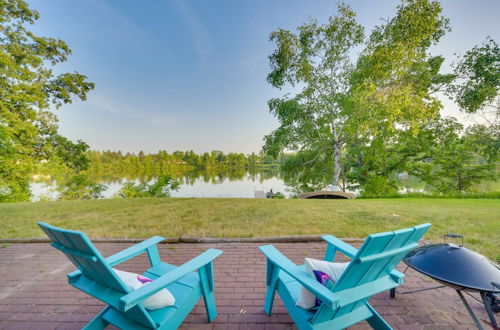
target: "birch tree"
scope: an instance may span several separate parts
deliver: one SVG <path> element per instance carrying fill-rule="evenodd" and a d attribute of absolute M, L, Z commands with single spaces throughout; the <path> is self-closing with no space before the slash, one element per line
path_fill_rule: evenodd
<path fill-rule="evenodd" d="M 321 185 L 331 184 L 333 190 L 339 190 L 342 167 L 341 161 L 343 149 L 347 140 L 344 129 L 347 118 L 345 108 L 345 95 L 349 88 L 349 77 L 353 66 L 349 57 L 354 47 L 362 43 L 364 39 L 364 29 L 355 21 L 355 14 L 348 5 L 339 3 L 337 15 L 329 18 L 327 24 L 321 25 L 313 19 L 297 28 L 297 32 L 280 29 L 271 34 L 270 39 L 276 46 L 274 53 L 269 57 L 271 70 L 266 80 L 274 87 L 291 91 L 282 97 L 271 99 L 268 103 L 270 112 L 279 120 L 281 126 L 265 137 L 264 151 L 276 157 L 283 151 L 296 153 L 285 165 L 297 170 L 304 169 L 303 174 L 307 175 L 309 181 Z"/>

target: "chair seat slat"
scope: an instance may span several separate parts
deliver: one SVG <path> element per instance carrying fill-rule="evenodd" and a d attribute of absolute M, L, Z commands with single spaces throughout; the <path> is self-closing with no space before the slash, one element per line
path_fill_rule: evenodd
<path fill-rule="evenodd" d="M 347 306 L 348 305 L 359 300 L 361 300 L 392 288 L 396 287 L 400 284 L 396 281 L 390 276 L 385 276 L 379 279 L 352 288 L 341 291 L 336 291 L 335 294 L 340 298 L 339 303 L 339 307 Z"/>

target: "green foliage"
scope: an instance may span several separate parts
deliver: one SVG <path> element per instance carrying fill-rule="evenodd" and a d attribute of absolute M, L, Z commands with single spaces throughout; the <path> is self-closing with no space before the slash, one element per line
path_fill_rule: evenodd
<path fill-rule="evenodd" d="M 281 29 L 271 34 L 271 40 L 276 42 L 277 49 L 270 57 L 271 71 L 267 80 L 275 87 L 282 88 L 286 83 L 303 89 L 294 96 L 269 100 L 270 111 L 280 120 L 280 127 L 265 138 L 264 150 L 271 155 L 287 150 L 296 151 L 282 165 L 286 182 L 294 192 L 316 190 L 324 187 L 330 179 L 334 185 L 342 179 L 344 188 L 361 189 L 364 197 L 392 196 L 398 194 L 395 174 L 409 171 L 441 193 L 468 192 L 478 183 L 495 179 L 493 170 L 500 148 L 500 126 L 495 121 L 488 126 L 475 125 L 465 130 L 456 123 L 440 119 L 441 102 L 435 93 L 446 91 L 455 98 L 460 107 L 468 113 L 487 107 L 496 107 L 498 117 L 498 96 L 500 77 L 500 51 L 498 45 L 491 39 L 467 52 L 456 67 L 453 74 L 439 74 L 444 57 L 429 55 L 429 48 L 437 43 L 449 29 L 449 20 L 442 16 L 440 2 L 429 0 L 408 0 L 399 5 L 395 16 L 373 30 L 354 67 L 339 52 L 347 55 L 349 48 L 362 42 L 362 28 L 353 21 L 354 13 L 345 5 L 339 5 L 339 15 L 320 27 L 314 20 L 299 27 L 297 34 Z"/>
<path fill-rule="evenodd" d="M 323 187 L 329 182 L 338 187 L 343 181 L 343 188 L 362 189 L 369 195 L 379 196 L 397 192 L 393 175 L 407 169 L 411 161 L 423 151 L 416 138 L 420 129 L 439 116 L 442 104 L 433 93 L 441 90 L 455 78 L 454 74 L 442 75 L 438 72 L 444 60 L 441 56 L 431 57 L 428 52 L 429 47 L 437 43 L 449 28 L 448 20 L 441 15 L 441 6 L 437 1 L 421 0 L 409 0 L 399 5 L 395 16 L 373 30 L 355 66 L 350 65 L 348 55 L 351 48 L 363 42 L 363 29 L 354 20 L 355 13 L 347 6 L 340 3 L 338 17 L 330 18 L 327 24 L 320 26 L 314 20 L 299 27 L 297 34 L 281 29 L 271 34 L 271 40 L 276 43 L 277 49 L 270 57 L 271 71 L 267 80 L 275 87 L 280 88 L 287 84 L 302 89 L 294 96 L 269 100 L 270 112 L 280 120 L 280 127 L 265 138 L 264 150 L 273 156 L 288 149 L 296 153 L 283 164 L 286 181 L 296 190 L 306 191 Z"/>
<path fill-rule="evenodd" d="M 15 162 L 9 162 L 2 159 L 0 162 L 0 203 L 5 202 L 14 202 L 18 201 L 29 200 L 31 197 L 29 182 L 29 168 L 18 166 L 20 167 L 14 168 L 16 164 Z"/>
<path fill-rule="evenodd" d="M 369 177 L 363 187 L 363 191 L 361 196 L 366 197 L 380 197 L 389 196 L 397 193 L 397 187 L 394 181 L 389 178 L 382 176 L 373 176 Z"/>
<path fill-rule="evenodd" d="M 170 197 L 170 191 L 176 191 L 180 188 L 180 184 L 168 175 L 163 175 L 158 177 L 154 183 L 148 187 L 147 192 L 150 197 Z"/>
<path fill-rule="evenodd" d="M 428 49 L 432 44 L 436 44 L 448 29 L 448 20 L 440 16 L 441 8 L 438 2 L 423 0 L 403 1 L 397 10 L 397 14 L 384 25 L 376 27 L 372 33 L 364 51 L 359 58 L 356 67 L 351 77 L 350 101 L 352 106 L 352 111 L 350 115 L 357 119 L 349 122 L 353 131 L 363 132 L 376 138 L 389 139 L 394 132 L 401 128 L 416 131 L 421 124 L 436 116 L 442 106 L 437 98 L 430 95 L 433 80 L 442 62 L 431 57 L 427 53 Z"/>
<path fill-rule="evenodd" d="M 181 185 L 169 175 L 163 175 L 158 177 L 154 183 L 150 184 L 145 181 L 136 184 L 130 181 L 124 183 L 117 196 L 123 198 L 153 197 L 169 197 L 171 191 L 177 191 Z"/>
<path fill-rule="evenodd" d="M 281 192 L 278 192 L 274 193 L 274 194 L 272 198 L 275 199 L 284 199 L 287 197 Z"/>
<path fill-rule="evenodd" d="M 447 194 L 442 193 L 438 194 L 434 193 L 418 193 L 414 192 L 406 193 L 397 193 L 389 194 L 385 196 L 378 196 L 363 194 L 356 199 L 363 199 L 386 198 L 408 198 L 406 199 L 414 198 L 437 199 L 500 199 L 500 191 L 495 191 L 493 192 L 478 192 L 446 193 Z"/>
<path fill-rule="evenodd" d="M 56 76 L 52 69 L 56 64 L 66 61 L 71 52 L 68 46 L 60 39 L 35 36 L 27 27 L 34 24 L 39 17 L 38 12 L 31 10 L 24 0 L 0 0 L 0 172 L 0 202 L 26 200 L 30 199 L 29 182 L 30 176 L 37 162 L 58 157 L 66 153 L 65 147 L 74 148 L 70 153 L 81 155 L 82 143 L 75 145 L 57 135 L 57 117 L 49 110 L 51 106 L 58 107 L 65 103 L 71 103 L 74 96 L 84 100 L 94 84 L 86 81 L 86 77 L 78 73 L 63 73 Z M 72 157 L 68 157 L 62 161 L 70 161 Z"/>
<path fill-rule="evenodd" d="M 148 187 L 146 182 L 142 182 L 136 185 L 133 181 L 128 181 L 123 184 L 123 185 L 119 192 L 118 191 L 117 197 L 124 198 L 149 197 L 147 192 L 148 188 Z"/>
<path fill-rule="evenodd" d="M 89 165 L 89 158 L 86 152 L 89 147 L 86 143 L 79 139 L 76 144 L 66 138 L 59 135 L 54 135 L 52 141 L 52 145 L 56 151 L 56 154 L 62 163 L 69 168 L 74 170 L 78 172 L 84 170 L 88 169 Z"/>
<path fill-rule="evenodd" d="M 490 108 L 496 109 L 497 117 L 500 110 L 500 100 L 498 99 L 500 86 L 500 49 L 498 44 L 493 39 L 489 38 L 482 45 L 477 46 L 470 50 L 463 56 L 455 67 L 455 74 L 459 78 L 448 90 L 449 95 L 453 97 L 461 109 L 468 113 L 473 113 Z"/>
<path fill-rule="evenodd" d="M 338 7 L 338 15 L 330 18 L 326 24 L 320 25 L 314 20 L 299 26 L 296 33 L 287 30 L 279 29 L 271 34 L 270 40 L 275 42 L 277 48 L 269 58 L 271 69 L 267 79 L 272 86 L 280 89 L 288 84 L 300 90 L 294 95 L 271 99 L 268 103 L 270 112 L 279 120 L 280 126 L 265 138 L 264 152 L 276 157 L 282 152 L 293 151 L 297 156 L 284 167 L 291 169 L 294 164 L 296 171 L 304 175 L 300 180 L 304 186 L 317 185 L 325 186 L 329 183 L 338 188 L 341 174 L 341 153 L 346 140 L 344 128 L 346 118 L 344 104 L 345 94 L 348 88 L 348 78 L 352 68 L 349 55 L 353 48 L 361 43 L 364 37 L 363 29 L 355 20 L 355 14 L 347 5 L 340 3 Z M 299 169 L 307 167 L 310 175 Z M 310 173 L 317 169 L 321 173 Z"/>
<path fill-rule="evenodd" d="M 162 174 L 169 174 L 174 177 L 185 176 L 194 179 L 204 175 L 206 181 L 216 181 L 218 176 L 232 179 L 243 179 L 246 170 L 251 173 L 261 172 L 267 170 L 277 169 L 287 156 L 282 154 L 277 161 L 263 153 L 246 155 L 239 153 L 231 153 L 225 154 L 220 151 L 214 151 L 210 153 L 196 154 L 192 151 L 176 151 L 172 153 L 162 150 L 155 154 L 146 154 L 142 153 L 136 154 L 108 151 L 101 152 L 97 151 L 90 151 L 86 152 L 89 162 L 87 173 L 94 178 L 119 179 L 123 177 L 130 179 L 140 179 L 148 177 L 155 177 Z M 50 168 L 43 171 L 50 175 Z"/>
<path fill-rule="evenodd" d="M 331 169 L 333 165 L 333 159 L 323 154 L 318 155 L 316 159 L 316 153 L 305 150 L 299 153 L 288 155 L 281 168 L 284 176 L 284 181 L 291 191 L 297 193 L 320 190 L 324 187 L 326 182 L 330 182 L 332 176 Z M 315 161 L 310 161 L 314 159 Z"/>
<path fill-rule="evenodd" d="M 428 48 L 439 41 L 448 29 L 448 21 L 440 15 L 441 8 L 438 2 L 423 0 L 403 1 L 397 10 L 397 14 L 384 25 L 376 27 L 372 33 L 365 49 L 359 57 L 356 67 L 351 76 L 351 89 L 349 93 L 350 110 L 347 128 L 353 137 L 351 143 L 347 145 L 345 166 L 349 168 L 348 179 L 353 187 L 364 189 L 368 195 L 378 196 L 395 192 L 395 183 L 391 176 L 395 173 L 401 173 L 407 168 L 409 160 L 421 150 L 416 137 L 420 129 L 437 117 L 442 106 L 440 100 L 432 93 L 442 84 L 449 81 L 452 77 L 439 75 L 439 69 L 443 61 L 441 57 L 429 57 Z"/>
<path fill-rule="evenodd" d="M 467 128 L 467 132 L 468 142 L 471 147 L 473 147 L 473 150 L 483 157 L 488 163 L 495 163 L 499 159 L 500 153 L 500 124 L 485 125 L 481 125 L 477 124 L 471 126 Z"/>
<path fill-rule="evenodd" d="M 60 183 L 58 189 L 59 195 L 58 200 L 78 200 L 97 199 L 102 198 L 102 192 L 107 189 L 106 185 L 96 183 L 91 180 L 85 175 L 74 175 L 66 182 Z"/>
<path fill-rule="evenodd" d="M 474 185 L 483 181 L 495 179 L 494 162 L 498 158 L 489 151 L 494 148 L 494 144 L 498 145 L 498 132 L 496 138 L 487 135 L 487 131 L 479 126 L 474 126 L 466 130 L 454 119 L 449 118 L 437 121 L 427 129 L 427 136 L 432 138 L 420 140 L 423 144 L 430 143 L 424 150 L 419 160 L 415 160 L 411 172 L 422 180 L 428 183 L 437 191 L 441 193 L 468 192 L 472 191 Z M 481 154 L 490 158 L 481 158 Z M 477 144 L 480 140 L 484 144 Z"/>

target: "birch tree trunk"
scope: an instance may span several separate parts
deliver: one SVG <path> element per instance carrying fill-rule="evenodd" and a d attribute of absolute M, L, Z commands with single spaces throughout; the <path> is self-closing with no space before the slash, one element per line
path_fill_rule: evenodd
<path fill-rule="evenodd" d="M 333 133 L 334 139 L 334 145 L 333 143 L 334 151 L 334 173 L 333 178 L 331 183 L 332 191 L 340 191 L 342 190 L 339 184 L 341 169 L 341 159 L 340 150 L 341 146 L 338 138 L 338 134 L 336 130 L 334 129 Z"/>

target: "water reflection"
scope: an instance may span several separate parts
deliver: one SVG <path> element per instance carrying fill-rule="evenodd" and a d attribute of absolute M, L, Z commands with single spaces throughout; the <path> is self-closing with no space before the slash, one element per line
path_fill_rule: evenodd
<path fill-rule="evenodd" d="M 169 174 L 181 183 L 179 190 L 171 193 L 172 197 L 244 198 L 255 198 L 255 191 L 267 192 L 271 190 L 282 193 L 288 198 L 294 195 L 292 186 L 285 184 L 286 176 L 277 169 L 267 169 L 243 170 L 231 170 L 219 172 L 213 171 L 170 172 L 165 174 Z M 91 180 L 109 187 L 103 193 L 104 198 L 111 198 L 115 196 L 126 181 L 133 181 L 137 184 L 142 181 L 152 182 L 159 175 L 164 173 L 143 172 L 105 173 L 86 173 Z M 58 198 L 57 187 L 57 182 L 70 179 L 69 173 L 49 176 L 39 175 L 31 185 L 34 201 L 43 200 L 54 200 Z M 399 193 L 410 193 L 414 192 L 425 193 L 431 191 L 431 187 L 412 176 L 405 174 L 397 174 L 394 178 L 399 188 Z M 499 188 L 497 186 L 480 186 L 480 191 L 492 191 Z M 357 195 L 359 191 L 350 191 Z"/>
<path fill-rule="evenodd" d="M 256 190 L 282 192 L 288 197 L 280 171 L 276 170 L 267 170 L 253 171 L 238 170 L 234 171 L 215 172 L 205 171 L 195 171 L 183 173 L 168 173 L 181 183 L 180 189 L 171 193 L 172 197 L 198 197 L 221 198 L 254 198 Z M 115 196 L 126 181 L 133 181 L 137 183 L 144 181 L 153 182 L 157 175 L 153 175 L 149 173 L 104 174 L 94 173 L 88 173 L 89 177 L 94 181 L 101 184 L 105 184 L 108 188 L 103 193 L 104 198 L 111 198 Z M 57 199 L 57 178 L 54 176 L 41 181 L 39 180 L 31 184 L 34 201 L 45 200 L 52 200 Z M 58 180 L 63 180 L 62 177 Z"/>

